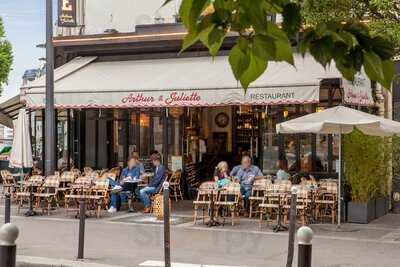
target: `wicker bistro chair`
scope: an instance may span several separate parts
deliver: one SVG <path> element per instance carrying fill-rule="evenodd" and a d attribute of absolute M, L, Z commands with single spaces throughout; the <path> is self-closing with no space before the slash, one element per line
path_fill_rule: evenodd
<path fill-rule="evenodd" d="M 75 168 L 71 168 L 71 170 L 70 171 L 74 173 L 75 177 L 77 177 L 81 176 L 81 171 L 79 169 Z"/>
<path fill-rule="evenodd" d="M 13 175 L 12 175 L 10 171 L 6 170 L 1 170 L 0 173 L 3 183 L 3 194 L 9 193 L 11 196 L 11 198 L 15 198 L 15 189 L 16 189 L 18 185 L 17 185 Z"/>
<path fill-rule="evenodd" d="M 182 172 L 181 170 L 178 170 L 173 173 L 172 174 L 169 179 L 169 183 L 171 191 L 171 194 L 174 196 L 176 203 L 178 200 L 179 197 L 182 201 L 183 200 L 183 196 L 181 188 L 181 184 Z"/>
<path fill-rule="evenodd" d="M 250 218 L 259 211 L 258 207 L 261 202 L 262 202 L 264 198 L 264 194 L 267 188 L 267 186 L 271 184 L 271 180 L 269 179 L 264 178 L 262 179 L 255 180 L 252 189 L 252 193 L 250 197 L 249 198 L 249 204 L 250 208 L 249 213 L 249 218 Z"/>
<path fill-rule="evenodd" d="M 299 187 L 297 192 L 296 211 L 296 216 L 300 216 L 302 225 L 305 225 L 306 223 L 307 214 L 311 200 L 310 196 L 310 192 L 307 188 L 303 187 Z M 289 191 L 283 200 L 284 202 L 282 206 L 284 218 L 284 222 L 286 223 L 288 222 L 288 218 L 290 214 L 291 202 L 292 198 L 291 197 L 291 193 L 290 194 Z"/>
<path fill-rule="evenodd" d="M 91 189 L 91 192 L 88 198 L 89 198 L 89 207 L 93 207 L 95 209 L 97 218 L 100 218 L 101 210 L 102 208 L 106 209 L 108 204 L 109 198 L 109 194 L 108 190 L 109 186 L 109 180 L 107 179 L 96 179 L 95 181 L 94 179 L 94 184 Z"/>
<path fill-rule="evenodd" d="M 93 169 L 90 167 L 85 167 L 84 166 L 83 171 L 84 176 L 88 176 L 89 174 L 93 172 Z"/>
<path fill-rule="evenodd" d="M 205 210 L 208 209 L 211 204 L 211 193 L 216 187 L 216 183 L 214 182 L 204 182 L 199 186 L 198 191 L 197 197 L 195 201 L 193 201 L 194 209 L 194 224 L 196 224 L 198 213 L 198 209 L 202 208 L 202 219 L 204 224 L 205 214 Z M 214 201 L 216 201 L 216 197 L 214 194 Z"/>
<path fill-rule="evenodd" d="M 327 181 L 320 183 L 320 187 L 315 196 L 315 201 L 316 217 L 320 219 L 325 218 L 330 218 L 333 224 L 336 220 L 337 207 L 338 203 L 337 202 L 338 186 L 336 181 Z"/>
<path fill-rule="evenodd" d="M 60 185 L 58 189 L 58 190 L 64 197 L 70 190 L 71 185 L 73 184 L 77 176 L 77 174 L 72 171 L 66 171 L 62 173 L 59 179 Z"/>
<path fill-rule="evenodd" d="M 52 207 L 52 204 L 55 203 L 57 208 L 59 207 L 58 196 L 58 191 L 60 183 L 59 178 L 60 177 L 56 175 L 47 176 L 43 184 L 39 187 L 37 191 L 34 195 L 36 199 L 37 207 L 42 207 L 43 214 L 45 210 L 47 210 L 47 214 L 50 215 L 50 211 Z"/>
<path fill-rule="evenodd" d="M 30 177 L 29 176 L 28 180 L 23 183 L 21 191 L 16 193 L 16 197 L 18 205 L 17 208 L 17 213 L 21 212 L 20 211 L 20 208 L 23 207 L 24 202 L 29 202 L 29 198 L 31 194 L 31 189 L 34 190 L 42 185 L 44 178 L 43 176 L 38 175 L 34 175 Z"/>
<path fill-rule="evenodd" d="M 74 182 L 71 186 L 70 191 L 69 193 L 65 195 L 65 196 L 64 202 L 67 215 L 69 211 L 75 211 L 79 212 L 79 201 L 82 199 L 89 199 L 89 197 L 91 193 L 93 180 L 89 177 L 85 176 L 79 176 Z M 71 204 L 75 206 L 75 208 L 71 208 Z"/>
<path fill-rule="evenodd" d="M 241 195 L 240 188 L 240 184 L 238 183 L 230 183 L 222 189 L 219 192 L 216 203 L 215 202 L 215 207 L 217 211 L 221 208 L 222 208 L 222 212 L 227 214 L 230 213 L 232 226 L 234 225 L 235 221 L 235 214 L 239 220 L 240 203 Z"/>

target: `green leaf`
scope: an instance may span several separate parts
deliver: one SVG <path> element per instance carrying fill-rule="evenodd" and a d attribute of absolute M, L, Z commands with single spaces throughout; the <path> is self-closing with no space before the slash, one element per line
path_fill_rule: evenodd
<path fill-rule="evenodd" d="M 382 62 L 379 56 L 372 51 L 368 51 L 363 54 L 364 61 L 363 65 L 366 73 L 370 79 L 376 81 L 380 82 L 384 80 L 384 76 L 382 66 Z"/>
<path fill-rule="evenodd" d="M 275 39 L 269 36 L 259 34 L 254 37 L 253 46 L 253 52 L 256 56 L 260 58 L 260 59 L 267 60 L 275 59 L 276 57 L 276 49 L 277 51 Z"/>
<path fill-rule="evenodd" d="M 381 36 L 377 36 L 373 38 L 372 38 L 371 42 L 372 48 L 376 54 L 380 56 L 382 59 L 383 60 L 392 58 L 394 55 L 394 49 L 392 43 L 388 40 L 386 39 Z"/>
<path fill-rule="evenodd" d="M 389 90 L 391 89 L 391 85 L 393 78 L 395 74 L 395 66 L 393 61 L 391 60 L 385 60 L 383 61 L 382 62 L 382 68 L 384 76 L 384 78 L 381 82 L 382 86 Z"/>
<path fill-rule="evenodd" d="M 260 58 L 255 55 L 254 50 L 255 49 L 251 49 L 249 54 L 250 56 L 250 62 L 248 67 L 243 74 L 240 79 L 240 82 L 242 86 L 246 91 L 251 82 L 255 81 L 258 78 L 264 73 L 267 67 L 268 63 L 268 61 Z"/>
<path fill-rule="evenodd" d="M 287 36 L 293 37 L 297 34 L 301 26 L 301 24 L 302 18 L 301 20 L 300 6 L 295 3 L 291 2 L 285 5 L 282 13 L 283 19 L 282 27 L 284 31 L 289 35 Z"/>
<path fill-rule="evenodd" d="M 345 44 L 351 48 L 357 45 L 358 43 L 358 42 L 355 36 L 352 34 L 348 32 L 344 31 L 339 31 L 338 34 L 342 39 Z"/>
<path fill-rule="evenodd" d="M 247 52 L 245 53 L 240 49 L 238 44 L 236 44 L 231 50 L 229 54 L 229 62 L 234 75 L 236 79 L 236 80 L 240 80 L 241 77 L 245 71 L 248 67 L 250 62 L 250 58 Z"/>
<path fill-rule="evenodd" d="M 199 34 L 199 37 L 203 44 L 208 48 L 210 53 L 212 56 L 216 56 L 222 44 L 225 37 L 225 32 L 221 29 L 217 28 L 215 24 L 213 24 L 208 28 L 203 31 Z"/>
<path fill-rule="evenodd" d="M 290 64 L 294 65 L 293 52 L 291 44 L 286 34 L 283 30 L 279 29 L 277 25 L 273 23 L 267 23 L 267 33 L 266 35 L 271 37 L 275 39 L 275 48 L 276 46 L 275 58 L 273 58 L 273 60 L 278 61 L 285 61 L 289 63 Z"/>
<path fill-rule="evenodd" d="M 186 34 L 186 35 L 183 41 L 182 47 L 179 53 L 181 53 L 191 46 L 199 40 L 199 33 L 198 35 L 197 31 L 193 31 Z"/>
<path fill-rule="evenodd" d="M 181 18 L 183 22 L 183 23 L 188 30 L 191 31 L 196 29 L 197 22 L 200 16 L 205 9 L 210 3 L 210 0 L 182 0 L 182 1 L 179 12 Z"/>
<path fill-rule="evenodd" d="M 317 61 L 325 68 L 328 63 L 332 60 L 333 56 L 334 43 L 330 37 L 325 37 L 323 38 L 318 40 L 310 45 L 310 52 Z"/>

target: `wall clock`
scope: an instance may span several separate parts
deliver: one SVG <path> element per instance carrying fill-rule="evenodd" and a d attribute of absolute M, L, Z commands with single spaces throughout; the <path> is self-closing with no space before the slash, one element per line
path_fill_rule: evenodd
<path fill-rule="evenodd" d="M 215 122 L 217 125 L 217 126 L 222 128 L 226 127 L 229 123 L 229 117 L 226 113 L 222 112 L 221 112 L 217 114 L 215 118 Z"/>

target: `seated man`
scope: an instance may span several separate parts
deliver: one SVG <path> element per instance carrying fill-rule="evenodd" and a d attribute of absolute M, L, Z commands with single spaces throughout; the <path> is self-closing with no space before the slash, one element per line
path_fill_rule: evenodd
<path fill-rule="evenodd" d="M 232 170 L 230 174 L 233 177 L 240 183 L 240 188 L 242 196 L 243 194 L 244 200 L 244 204 L 245 212 L 248 212 L 249 206 L 249 198 L 251 195 L 253 183 L 255 179 L 256 176 L 261 176 L 263 175 L 261 171 L 258 167 L 251 164 L 251 159 L 249 156 L 245 155 L 246 156 L 243 156 L 241 161 L 241 165 L 237 166 L 235 166 Z"/>
<path fill-rule="evenodd" d="M 132 155 L 132 157 L 136 159 L 139 167 L 140 167 L 140 174 L 146 173 L 145 172 L 144 164 L 140 161 L 139 153 L 137 152 L 133 152 Z"/>
<path fill-rule="evenodd" d="M 161 158 L 160 154 L 153 154 L 151 157 L 152 162 L 155 167 L 155 171 L 154 176 L 150 183 L 147 186 L 140 190 L 140 198 L 142 201 L 144 205 L 145 209 L 144 208 L 144 213 L 149 213 L 150 211 L 150 200 L 149 196 L 152 194 L 159 192 L 167 174 L 166 168 L 161 163 Z"/>
<path fill-rule="evenodd" d="M 127 202 L 128 198 L 128 194 L 124 193 L 126 192 L 121 192 L 123 189 L 124 183 L 126 183 L 130 181 L 138 180 L 140 175 L 140 168 L 135 158 L 130 158 L 128 162 L 128 166 L 122 170 L 120 181 L 114 181 L 113 179 L 109 178 L 109 183 L 112 187 L 111 194 L 111 200 L 110 207 L 108 211 L 110 213 L 114 213 L 118 210 L 116 209 L 117 205 L 118 197 L 119 196 L 121 200 L 121 204 Z"/>

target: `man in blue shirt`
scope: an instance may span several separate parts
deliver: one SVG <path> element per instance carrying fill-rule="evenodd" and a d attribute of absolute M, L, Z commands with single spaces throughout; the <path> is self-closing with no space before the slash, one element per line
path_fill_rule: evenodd
<path fill-rule="evenodd" d="M 241 165 L 236 166 L 231 170 L 230 176 L 234 177 L 240 184 L 240 189 L 244 199 L 244 208 L 247 213 L 249 206 L 249 197 L 251 196 L 252 188 L 254 181 L 257 176 L 261 176 L 263 175 L 260 169 L 256 166 L 251 164 L 251 158 L 247 155 L 242 157 Z"/>
<path fill-rule="evenodd" d="M 127 181 L 134 181 L 139 179 L 140 173 L 140 167 L 136 159 L 134 158 L 130 158 L 128 162 L 128 166 L 122 170 L 121 176 L 119 182 L 109 178 L 109 183 L 112 187 L 111 196 L 111 200 L 110 207 L 108 211 L 110 213 L 114 213 L 118 210 L 116 209 L 117 205 L 118 197 L 119 196 L 121 200 L 121 204 L 127 202 L 128 198 L 128 194 L 125 192 L 121 192 L 123 188 L 122 187 L 123 183 Z"/>
<path fill-rule="evenodd" d="M 165 166 L 161 164 L 161 158 L 160 154 L 153 154 L 151 157 L 152 162 L 155 167 L 154 177 L 153 178 L 149 184 L 144 188 L 140 190 L 140 198 L 142 201 L 144 205 L 145 209 L 144 208 L 144 213 L 149 213 L 150 211 L 150 195 L 159 192 L 162 185 L 166 177 L 167 173 Z"/>

